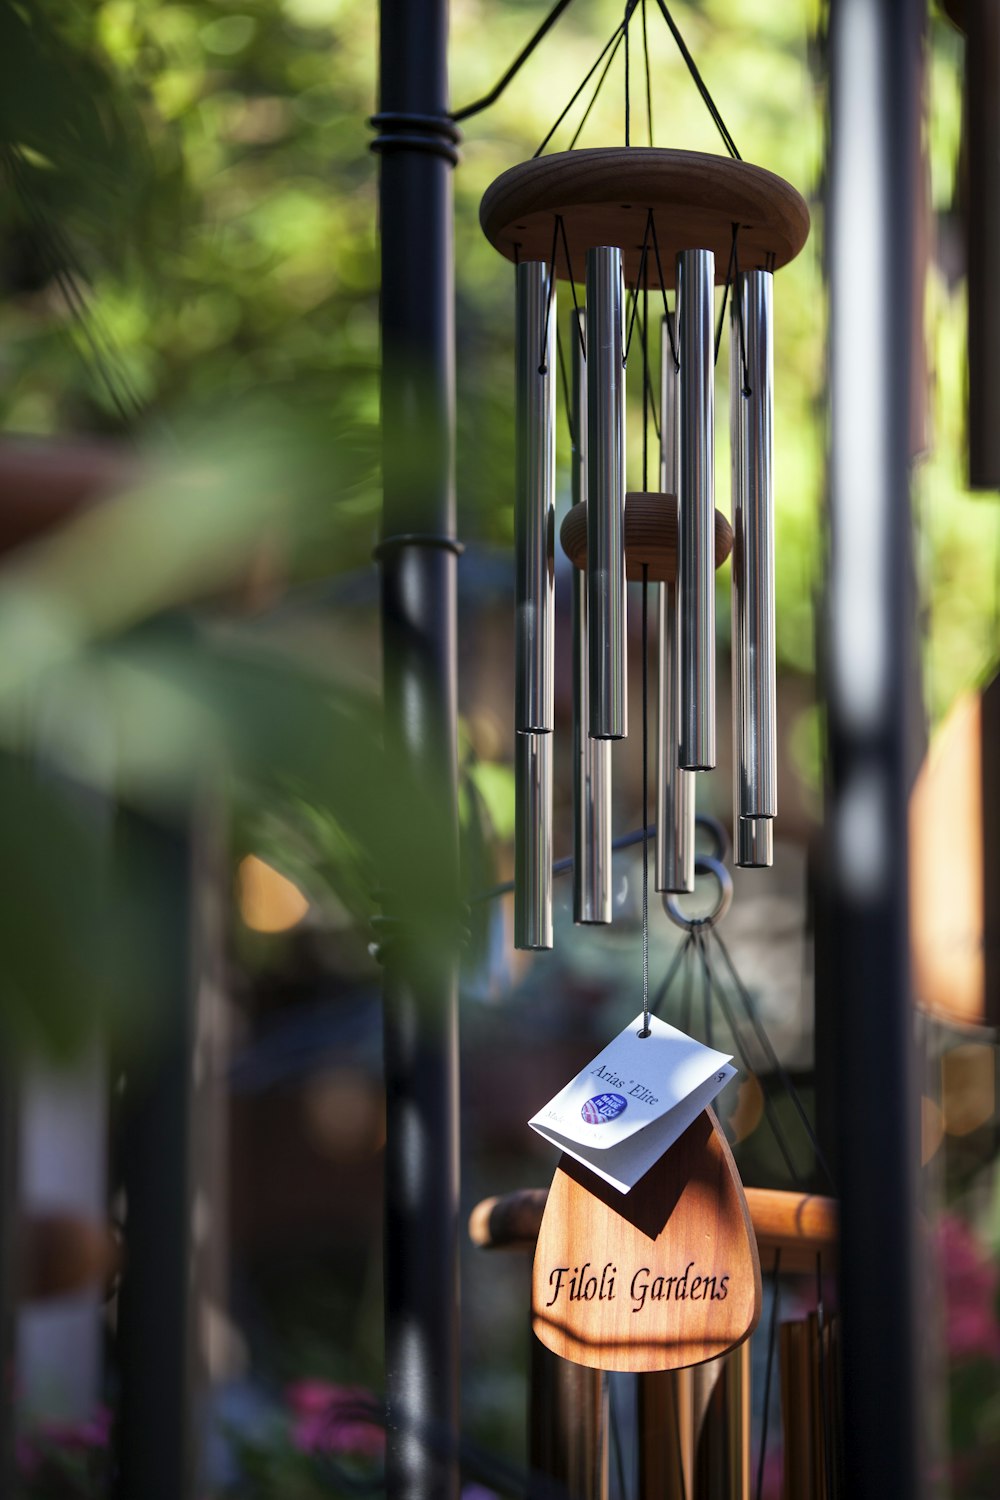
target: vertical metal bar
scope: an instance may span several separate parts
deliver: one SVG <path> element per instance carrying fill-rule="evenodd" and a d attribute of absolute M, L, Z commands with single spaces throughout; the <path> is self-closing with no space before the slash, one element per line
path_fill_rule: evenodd
<path fill-rule="evenodd" d="M 695 1419 L 697 1430 L 695 1465 L 696 1482 L 694 1492 L 700 1500 L 750 1500 L 750 1343 L 746 1341 L 726 1354 L 697 1368 L 693 1372 Z"/>
<path fill-rule="evenodd" d="M 1000 284 L 996 270 L 1000 264 L 1000 157 L 995 146 L 1000 136 L 1000 12 L 992 0 L 970 0 L 962 7 L 966 34 L 966 81 L 965 108 L 968 178 L 965 200 L 968 272 L 968 410 L 969 484 L 972 489 L 997 490 L 1000 486 L 1000 343 Z"/>
<path fill-rule="evenodd" d="M 638 1374 L 638 1500 L 688 1500 L 695 1495 L 694 1452 L 693 1369 L 684 1369 Z"/>
<path fill-rule="evenodd" d="M 438 833 L 433 857 L 441 891 L 458 893 L 456 570 L 454 475 L 454 310 L 451 176 L 456 132 L 448 116 L 448 0 L 380 0 L 380 174 L 383 479 L 382 612 L 385 737 L 405 792 Z M 384 1271 L 387 1430 L 386 1485 L 389 1500 L 451 1500 L 458 1495 L 458 1179 L 457 951 L 439 932 L 448 930 L 444 911 L 436 943 L 422 942 L 420 871 L 400 869 L 392 914 L 404 922 L 411 941 L 387 948 L 383 981 L 386 1109 Z"/>
<path fill-rule="evenodd" d="M 193 1391 L 190 1258 L 192 1241 L 191 1107 L 194 1005 L 192 850 L 188 829 L 155 824 L 134 814 L 122 817 L 118 848 L 122 887 L 147 919 L 148 1000 L 158 1012 L 149 1054 L 127 1067 L 118 1131 L 125 1216 L 125 1268 L 118 1300 L 117 1350 L 121 1397 L 117 1429 L 117 1495 L 124 1500 L 140 1495 L 151 1500 L 186 1500 L 195 1490 L 192 1418 Z"/>
<path fill-rule="evenodd" d="M 907 811 L 919 714 L 918 635 L 909 486 L 909 379 L 911 340 L 914 183 L 919 147 L 919 76 L 924 24 L 923 0 L 833 0 L 830 21 L 831 151 L 827 215 L 830 286 L 830 546 L 826 602 L 832 943 L 839 1014 L 837 1097 L 839 1103 L 844 1491 L 853 1500 L 923 1494 L 915 1317 L 920 1275 L 916 1221 L 918 1144 L 912 999 L 909 972 Z M 892 1276 L 871 1277 L 872 1246 Z"/>
<path fill-rule="evenodd" d="M 678 570 L 680 618 L 680 766 L 689 770 L 713 769 L 716 761 L 715 688 L 714 423 L 714 253 L 695 249 L 682 251 L 677 258 L 677 337 L 680 368 Z"/>
<path fill-rule="evenodd" d="M 529 1485 L 529 1492 L 564 1494 L 567 1500 L 608 1500 L 608 1388 L 605 1373 L 560 1359 L 532 1336 L 529 1400 L 529 1463 L 533 1474 L 551 1481 L 549 1486 Z"/>
<path fill-rule="evenodd" d="M 552 735 L 527 733 L 515 735 L 515 948 L 528 950 L 549 949 L 553 946 L 552 909 Z"/>
<path fill-rule="evenodd" d="M 732 674 L 734 749 L 734 844 L 737 865 L 771 864 L 771 828 L 762 824 L 777 814 L 777 759 L 774 582 L 772 277 L 766 270 L 741 273 L 732 301 L 730 353 L 730 401 L 734 546 L 732 569 Z"/>
<path fill-rule="evenodd" d="M 600 739 L 624 738 L 627 732 L 626 658 L 626 591 L 624 534 L 625 486 L 625 386 L 623 358 L 623 318 L 624 294 L 621 249 L 600 246 L 587 251 L 588 433 L 587 461 L 588 547 L 587 559 L 590 668 L 590 735 Z"/>
<path fill-rule="evenodd" d="M 553 730 L 555 602 L 553 564 L 555 478 L 555 289 L 552 283 L 550 308 L 550 272 L 546 262 L 524 262 L 516 268 L 516 480 L 515 503 L 516 616 L 515 639 L 515 729 L 519 732 L 547 732 Z"/>
<path fill-rule="evenodd" d="M 679 742 L 680 734 L 678 589 L 676 576 L 659 584 L 659 655 L 658 678 L 656 841 L 655 889 L 659 892 L 691 892 L 694 888 L 695 825 L 695 784 L 693 774 L 679 767 Z M 661 407 L 660 490 L 678 503 L 679 484 L 678 455 L 679 380 L 666 318 L 661 326 Z"/>
<path fill-rule="evenodd" d="M 574 811 L 574 921 L 579 924 L 606 924 L 612 921 L 611 778 L 611 746 L 609 741 L 593 739 L 589 733 L 589 647 L 587 621 L 588 589 L 587 572 L 573 568 Z M 585 332 L 586 313 L 573 311 L 571 329 L 573 382 L 572 387 L 573 413 L 572 426 L 575 442 L 572 471 L 572 497 L 574 505 L 587 500 L 587 371 L 580 332 Z"/>

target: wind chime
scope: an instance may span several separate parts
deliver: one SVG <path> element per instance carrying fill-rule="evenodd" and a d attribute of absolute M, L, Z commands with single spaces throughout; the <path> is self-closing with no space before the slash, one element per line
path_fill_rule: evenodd
<path fill-rule="evenodd" d="M 664 3 L 657 2 L 724 137 L 730 158 L 661 148 L 647 147 L 629 146 L 627 24 L 639 0 L 629 0 L 597 89 L 621 40 L 626 46 L 626 145 L 540 155 L 504 173 L 486 192 L 479 215 L 486 236 L 516 267 L 516 428 L 515 945 L 524 949 L 551 949 L 555 610 L 556 388 L 562 374 L 573 444 L 572 504 L 559 533 L 573 570 L 574 920 L 606 924 L 612 920 L 611 745 L 627 736 L 627 584 L 642 584 L 643 1011 L 535 1115 L 530 1125 L 563 1152 L 547 1194 L 520 1195 L 508 1205 L 515 1232 L 504 1237 L 504 1204 L 481 1205 L 472 1228 L 479 1243 L 533 1242 L 532 1317 L 536 1464 L 581 1500 L 605 1496 L 595 1457 L 608 1426 L 606 1372 L 636 1376 L 644 1429 L 651 1434 L 640 1495 L 704 1493 L 704 1464 L 694 1492 L 690 1450 L 699 1421 L 680 1418 L 697 1366 L 712 1370 L 727 1416 L 743 1433 L 712 1494 L 749 1499 L 748 1341 L 762 1313 L 761 1254 L 774 1271 L 769 1377 L 784 1234 L 801 1251 L 810 1200 L 770 1205 L 780 1223 L 776 1240 L 752 1210 L 711 1103 L 738 1071 L 711 1044 L 709 935 L 728 903 L 732 883 L 720 860 L 696 856 L 695 777 L 716 767 L 716 570 L 732 553 L 733 849 L 738 866 L 770 866 L 777 809 L 774 598 L 773 277 L 803 247 L 810 226 L 806 203 L 782 178 L 741 160 Z M 656 1017 L 648 987 L 648 586 L 660 585 L 655 886 L 673 920 L 689 931 L 680 956 L 698 951 L 706 971 L 706 1045 Z M 715 370 L 729 309 L 732 525 L 714 508 Z M 626 483 L 626 373 L 637 322 L 643 361 L 643 488 Z M 709 918 L 686 919 L 675 901 L 706 870 L 720 881 L 720 904 Z M 812 1345 L 782 1363 L 792 1383 L 816 1350 L 822 1376 L 833 1345 L 821 1315 Z M 570 284 L 572 379 L 567 378 L 558 341 L 557 281 Z M 661 301 L 658 399 L 649 374 L 649 294 Z M 659 437 L 659 489 L 647 489 L 646 434 L 650 411 Z M 834 1208 L 826 1199 L 807 1256 L 830 1249 Z M 588 1432 L 571 1478 L 560 1437 L 571 1425 Z M 815 1500 L 833 1500 L 829 1443 L 825 1442 Z M 678 1435 L 673 1459 L 664 1469 L 662 1428 L 671 1421 Z M 746 1067 L 739 1028 L 727 1012 L 729 1031 Z M 825 1379 L 811 1416 L 829 1407 Z"/>
<path fill-rule="evenodd" d="M 735 860 L 742 867 L 770 866 L 777 805 L 774 604 L 773 390 L 773 276 L 805 243 L 810 220 L 804 201 L 788 183 L 756 165 L 699 153 L 635 147 L 571 151 L 540 157 L 504 172 L 483 197 L 480 220 L 490 242 L 516 264 L 516 755 L 515 946 L 531 950 L 552 947 L 552 810 L 555 608 L 554 569 L 557 280 L 569 280 L 573 298 L 573 505 L 561 528 L 561 543 L 577 571 L 573 592 L 575 867 L 574 918 L 577 923 L 611 922 L 611 743 L 627 736 L 627 580 L 659 583 L 659 677 L 655 889 L 663 893 L 690 892 L 694 885 L 695 776 L 716 767 L 715 570 L 732 551 L 732 649 Z M 662 297 L 659 492 L 627 492 L 625 375 L 638 300 L 651 290 Z M 714 506 L 716 286 L 729 306 L 733 528 Z"/>

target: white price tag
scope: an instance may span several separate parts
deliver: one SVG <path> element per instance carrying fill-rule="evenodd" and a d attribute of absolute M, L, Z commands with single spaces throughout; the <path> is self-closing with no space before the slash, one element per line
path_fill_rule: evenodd
<path fill-rule="evenodd" d="M 594 1171 L 621 1192 L 628 1192 L 711 1102 L 736 1072 L 729 1055 L 713 1050 L 657 1018 L 650 1017 L 650 1036 L 640 1037 L 643 1019 L 641 1014 L 528 1122 L 533 1130 Z"/>

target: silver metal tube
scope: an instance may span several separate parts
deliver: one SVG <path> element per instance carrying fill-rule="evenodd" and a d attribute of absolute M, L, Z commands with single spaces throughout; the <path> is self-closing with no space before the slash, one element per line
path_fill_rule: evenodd
<path fill-rule="evenodd" d="M 522 262 L 516 269 L 516 440 L 515 543 L 516 572 L 515 687 L 515 730 L 545 732 L 553 729 L 554 705 L 554 633 L 555 611 L 553 560 L 555 478 L 555 291 L 552 287 L 553 306 L 548 310 L 549 270 L 544 262 Z"/>
<path fill-rule="evenodd" d="M 757 270 L 740 274 L 731 316 L 731 413 L 734 545 L 732 573 L 732 664 L 736 817 L 743 819 L 774 818 L 777 810 L 774 570 L 772 286 L 772 274 Z"/>
<path fill-rule="evenodd" d="M 657 725 L 657 776 L 655 889 L 659 892 L 690 892 L 694 890 L 695 807 L 694 774 L 679 768 L 678 595 L 676 579 L 659 584 L 659 687 Z M 660 488 L 664 494 L 678 496 L 677 437 L 679 382 L 666 319 L 663 320 L 661 341 Z"/>
<path fill-rule="evenodd" d="M 515 737 L 515 851 L 514 944 L 517 949 L 551 949 L 553 945 L 552 914 L 552 734 L 518 733 Z"/>
<path fill-rule="evenodd" d="M 612 921 L 611 780 L 611 742 L 589 737 L 588 579 L 585 572 L 573 568 L 574 800 L 574 922 L 604 924 Z M 576 446 L 573 456 L 572 497 L 574 504 L 587 500 L 586 456 L 587 452 L 587 366 L 576 321 L 585 332 L 587 314 L 574 312 L 571 318 L 573 427 Z"/>
<path fill-rule="evenodd" d="M 714 408 L 714 253 L 704 250 L 684 250 L 677 256 L 677 334 L 680 369 L 678 566 L 680 622 L 680 766 L 690 770 L 712 769 L 716 762 L 715 703 Z"/>
<path fill-rule="evenodd" d="M 734 861 L 737 866 L 747 868 L 759 868 L 770 867 L 773 863 L 773 818 L 749 818 L 736 815 L 734 819 Z"/>
<path fill-rule="evenodd" d="M 590 735 L 601 740 L 623 738 L 627 732 L 626 673 L 626 586 L 624 540 L 625 478 L 625 388 L 623 358 L 623 317 L 624 297 L 621 249 L 598 246 L 587 251 L 587 329 L 588 427 L 587 462 L 588 547 L 587 558 L 590 677 Z"/>

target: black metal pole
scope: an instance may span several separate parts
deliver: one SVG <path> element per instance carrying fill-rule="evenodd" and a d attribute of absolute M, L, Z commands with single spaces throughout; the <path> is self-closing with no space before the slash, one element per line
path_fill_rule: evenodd
<path fill-rule="evenodd" d="M 833 0 L 830 36 L 831 161 L 828 219 L 831 429 L 828 612 L 830 917 L 838 1015 L 839 1186 L 842 1206 L 840 1268 L 843 1311 L 843 1495 L 858 1500 L 920 1497 L 916 1223 L 917 1149 L 913 1019 L 909 975 L 907 806 L 915 751 L 918 628 L 913 570 L 909 459 L 909 414 L 914 220 L 919 156 L 919 81 L 924 18 L 922 0 Z"/>
<path fill-rule="evenodd" d="M 458 1494 L 458 1177 L 457 956 L 454 934 L 458 895 L 456 581 L 454 477 L 454 314 L 451 177 L 459 134 L 447 115 L 448 0 L 381 0 L 381 111 L 374 119 L 381 162 L 383 519 L 381 544 L 385 746 L 398 788 L 432 834 L 431 847 L 415 848 L 411 832 L 400 829 L 398 860 L 385 876 L 385 911 L 391 922 L 383 950 L 386 1105 L 384 1278 L 387 1428 L 387 1493 L 391 1500 L 452 1500 Z"/>
<path fill-rule="evenodd" d="M 966 36 L 966 76 L 965 113 L 967 176 L 964 196 L 968 266 L 968 433 L 970 489 L 995 491 L 1000 488 L 1000 289 L 996 270 L 1000 259 L 1000 19 L 1000 9 L 993 0 L 969 0 L 963 8 Z"/>
<path fill-rule="evenodd" d="M 193 925 L 191 845 L 187 830 L 158 823 L 134 813 L 121 814 L 117 853 L 121 870 L 123 922 L 131 920 L 143 933 L 150 980 L 144 1000 L 152 1012 L 148 1052 L 128 1062 L 124 1092 L 118 1099 L 117 1129 L 121 1183 L 125 1201 L 125 1266 L 119 1295 L 116 1345 L 121 1395 L 116 1435 L 118 1500 L 186 1500 L 195 1487 L 192 1419 L 190 1262 L 192 1225 L 190 1112 L 193 1046 Z"/>

